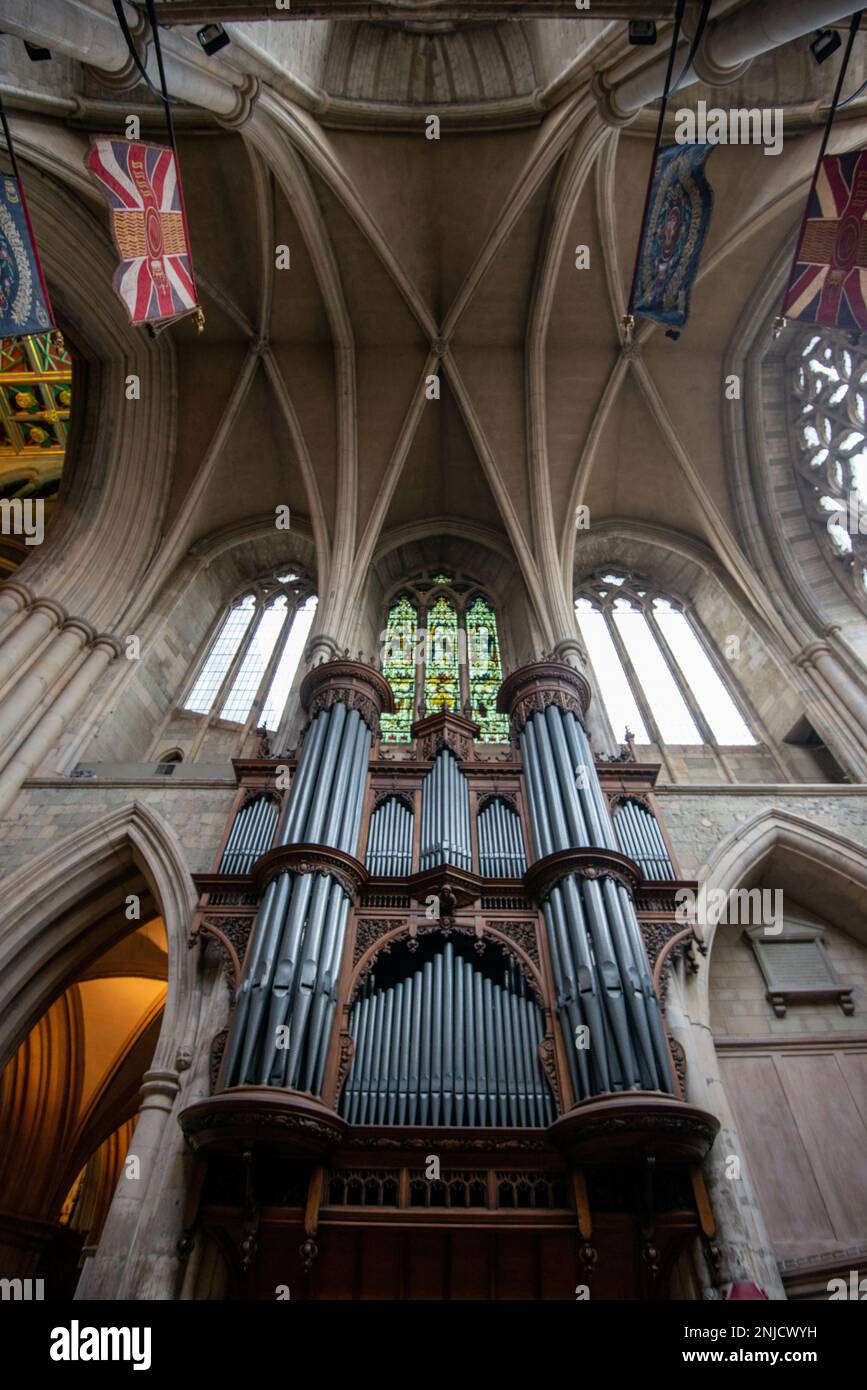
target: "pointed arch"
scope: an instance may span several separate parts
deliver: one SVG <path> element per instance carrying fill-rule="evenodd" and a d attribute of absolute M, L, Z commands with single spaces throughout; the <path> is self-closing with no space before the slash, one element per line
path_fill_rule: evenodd
<path fill-rule="evenodd" d="M 123 924 L 123 898 L 117 889 L 141 890 L 142 882 L 158 902 L 166 930 L 168 953 L 168 992 L 153 1067 L 172 1066 L 179 1043 L 187 1042 L 193 1002 L 195 959 L 187 947 L 188 930 L 198 897 L 176 833 L 158 813 L 141 802 L 132 802 L 54 845 L 5 879 L 0 917 L 0 1067 L 4 1066 L 45 1010 L 94 957 L 126 933 L 125 927 L 105 927 L 105 913 L 116 903 L 118 923 Z"/>

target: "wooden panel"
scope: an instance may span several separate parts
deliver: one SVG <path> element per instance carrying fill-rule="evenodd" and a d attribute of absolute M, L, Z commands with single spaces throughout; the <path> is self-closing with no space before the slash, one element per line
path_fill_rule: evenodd
<path fill-rule="evenodd" d="M 867 1239 L 867 1129 L 855 1106 L 836 1053 L 820 1055 L 778 1055 L 777 1069 L 819 1185 L 836 1239 L 843 1247 Z"/>
<path fill-rule="evenodd" d="M 487 1300 L 490 1296 L 489 1248 L 490 1238 L 486 1231 L 467 1231 L 453 1234 L 450 1264 L 450 1286 L 449 1295 L 452 1300 Z"/>
<path fill-rule="evenodd" d="M 837 1055 L 840 1068 L 855 1106 L 866 1129 L 867 1127 L 867 1052 L 841 1052 Z"/>
<path fill-rule="evenodd" d="M 446 1258 L 446 1236 L 444 1232 L 413 1230 L 407 1243 L 407 1266 L 405 1270 L 405 1297 L 413 1300 L 422 1299 L 442 1300 L 445 1290 Z"/>
<path fill-rule="evenodd" d="M 528 1300 L 538 1298 L 537 1255 L 537 1237 L 531 1233 L 515 1232 L 502 1232 L 497 1235 L 496 1266 L 498 1299 Z"/>
<path fill-rule="evenodd" d="M 798 1257 L 832 1248 L 835 1243 L 835 1233 L 825 1203 L 775 1062 L 774 1054 L 720 1058 L 725 1088 L 735 1114 L 749 1172 L 777 1257 Z"/>

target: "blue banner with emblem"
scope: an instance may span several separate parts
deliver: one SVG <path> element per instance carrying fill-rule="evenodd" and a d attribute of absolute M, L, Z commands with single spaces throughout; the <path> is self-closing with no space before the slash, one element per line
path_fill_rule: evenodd
<path fill-rule="evenodd" d="M 713 206 L 713 193 L 706 176 L 705 165 L 713 146 L 706 144 L 680 145 L 661 151 L 657 159 L 648 207 L 647 218 L 638 262 L 633 312 L 679 329 L 689 317 L 690 296 Z"/>
<path fill-rule="evenodd" d="M 9 175 L 0 175 L 0 337 L 10 338 L 44 333 L 54 326 L 38 258 L 18 181 Z"/>

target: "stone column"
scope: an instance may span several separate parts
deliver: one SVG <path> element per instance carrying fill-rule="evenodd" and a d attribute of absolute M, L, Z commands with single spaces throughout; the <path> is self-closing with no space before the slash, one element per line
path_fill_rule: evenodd
<path fill-rule="evenodd" d="M 803 648 L 795 658 L 798 664 L 807 670 L 814 668 L 839 698 L 867 735 L 867 699 L 845 670 L 839 659 L 827 642 L 817 639 Z"/>
<path fill-rule="evenodd" d="M 0 592 L 0 642 L 3 642 L 3 632 L 12 625 L 14 618 L 33 603 L 34 597 L 31 591 L 24 585 L 13 579 L 4 584 Z"/>
<path fill-rule="evenodd" d="M 38 599 L 21 622 L 0 646 L 0 689 L 15 676 L 23 664 L 53 629 L 63 623 L 66 617 L 65 610 L 51 599 Z"/>
<path fill-rule="evenodd" d="M 59 675 L 71 666 L 83 648 L 95 635 L 92 627 L 82 620 L 70 618 L 0 704 L 0 744 L 7 744 L 14 736 L 19 725 L 33 710 L 50 690 Z"/>
<path fill-rule="evenodd" d="M 88 655 L 34 729 L 12 756 L 0 775 L 0 816 L 5 813 L 14 800 L 23 781 L 32 774 L 61 736 L 65 728 L 108 665 L 123 650 L 118 640 L 108 635 L 102 635 L 96 638 Z"/>

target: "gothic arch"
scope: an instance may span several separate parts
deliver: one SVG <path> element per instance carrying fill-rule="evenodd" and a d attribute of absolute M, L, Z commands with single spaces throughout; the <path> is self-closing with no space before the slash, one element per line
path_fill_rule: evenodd
<path fill-rule="evenodd" d="M 56 180 L 31 168 L 27 175 L 28 198 L 58 321 L 74 350 L 77 405 L 73 417 L 63 481 L 45 545 L 30 555 L 15 576 L 36 594 L 48 596 L 98 628 L 109 628 L 121 620 L 125 596 L 140 583 L 158 543 L 169 490 L 175 435 L 175 353 L 168 337 L 153 341 L 131 327 L 114 293 L 93 294 L 92 286 L 110 284 L 116 262 L 107 235 L 86 206 Z M 21 151 L 35 162 L 44 157 L 34 136 L 24 135 Z M 126 382 L 131 373 L 139 378 L 139 397 L 126 399 Z M 75 183 L 66 165 L 70 155 L 66 142 L 57 165 Z M 54 139 L 40 127 L 40 141 Z"/>
<path fill-rule="evenodd" d="M 779 809 L 760 811 L 723 841 L 712 858 L 699 870 L 698 881 L 727 892 L 752 882 L 775 859 L 797 880 L 799 900 L 809 907 L 815 898 L 817 915 L 833 920 L 846 916 L 846 931 L 867 944 L 867 929 L 863 922 L 863 905 L 867 892 L 867 847 L 818 823 Z M 701 1002 L 701 1015 L 707 1021 L 709 1009 L 709 981 L 713 966 L 713 946 L 716 928 L 710 925 L 703 930 L 710 963 L 686 982 L 687 993 L 696 992 Z"/>
<path fill-rule="evenodd" d="M 138 870 L 159 904 L 166 930 L 169 970 L 165 1010 L 152 1066 L 172 1069 L 179 1045 L 192 1043 L 195 957 L 188 949 L 186 938 L 198 898 L 174 830 L 149 807 L 135 801 L 65 839 L 21 867 L 6 880 L 0 918 L 0 1066 L 4 1066 L 41 1014 L 93 956 L 92 908 L 87 899 L 105 885 Z M 96 946 L 103 950 L 111 941 L 104 937 Z"/>

